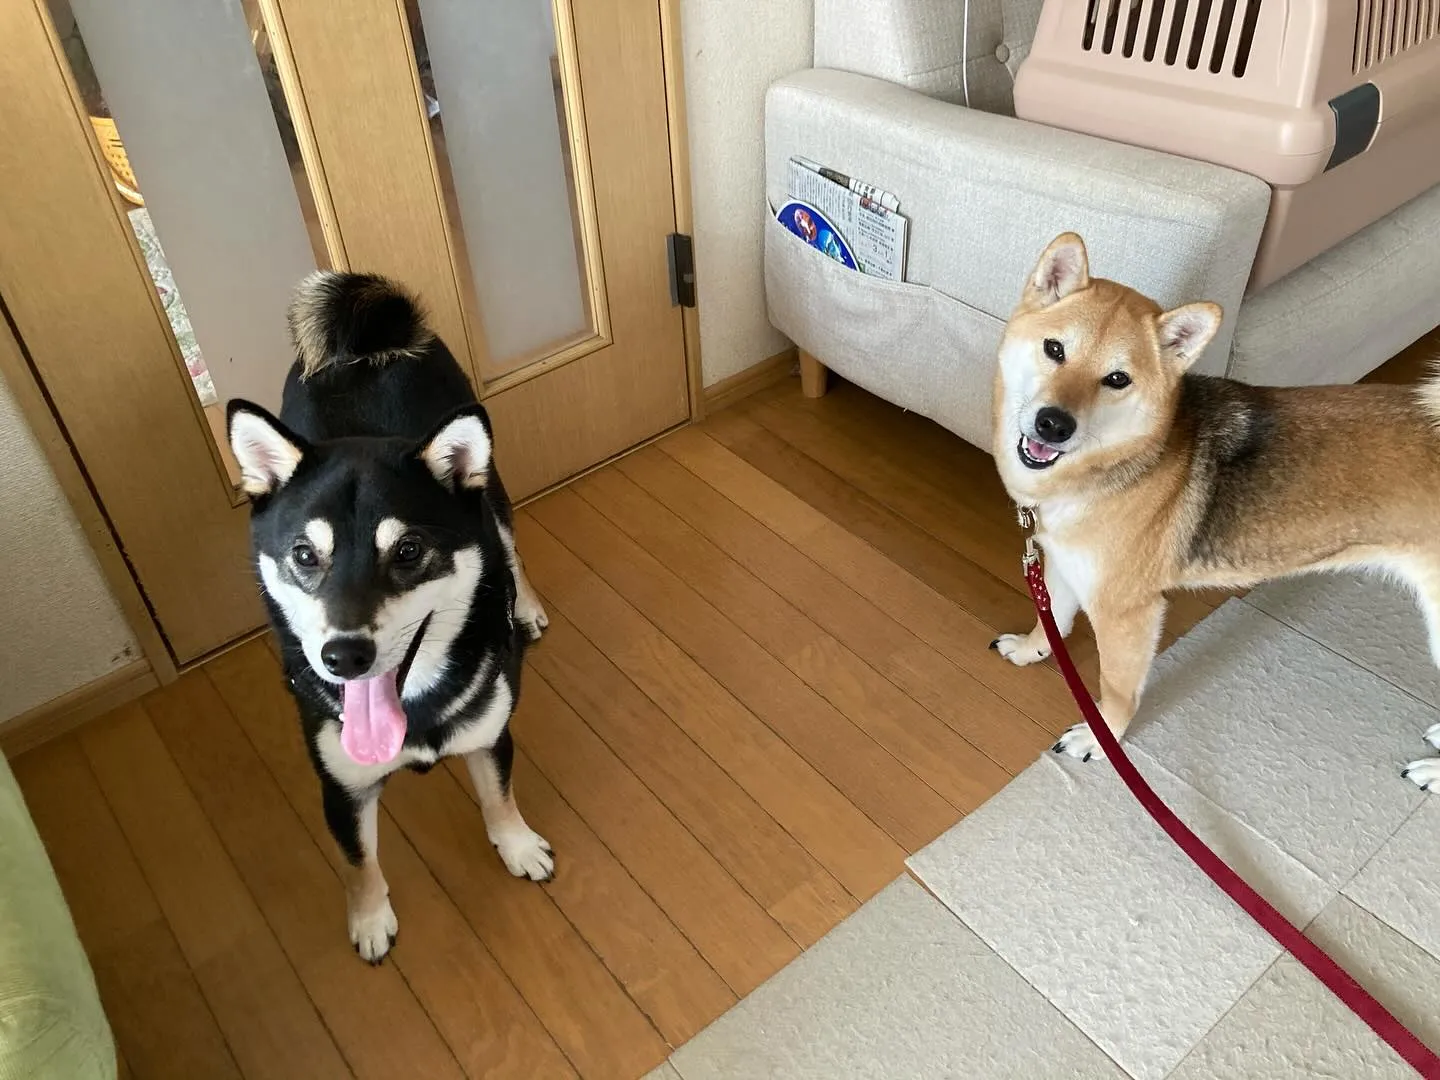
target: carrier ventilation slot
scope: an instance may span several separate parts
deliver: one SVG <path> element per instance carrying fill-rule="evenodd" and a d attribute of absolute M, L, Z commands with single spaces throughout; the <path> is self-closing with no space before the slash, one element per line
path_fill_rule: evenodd
<path fill-rule="evenodd" d="M 1357 74 L 1377 66 L 1404 52 L 1440 35 L 1440 0 L 1357 0 L 1357 14 L 1352 71 Z"/>
<path fill-rule="evenodd" d="M 1182 65 L 1190 69 L 1244 76 L 1247 69 L 1262 0 L 1088 0 L 1082 39 L 1082 50 L 1170 66 Z M 1423 6 L 1433 14 L 1440 13 L 1440 0 L 1369 0 L 1375 5 Z M 1418 14 L 1414 20 L 1418 28 L 1421 20 Z"/>

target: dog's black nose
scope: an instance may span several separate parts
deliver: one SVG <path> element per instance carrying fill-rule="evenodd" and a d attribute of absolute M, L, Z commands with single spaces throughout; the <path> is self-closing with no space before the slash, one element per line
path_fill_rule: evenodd
<path fill-rule="evenodd" d="M 1046 406 L 1039 410 L 1035 419 L 1036 434 L 1044 441 L 1053 444 L 1062 444 L 1072 437 L 1077 427 L 1076 419 L 1068 412 L 1053 406 Z"/>
<path fill-rule="evenodd" d="M 321 651 L 321 658 L 327 669 L 334 675 L 343 679 L 353 679 L 362 676 L 370 669 L 376 658 L 376 648 L 372 639 L 361 637 L 337 637 L 325 643 Z"/>

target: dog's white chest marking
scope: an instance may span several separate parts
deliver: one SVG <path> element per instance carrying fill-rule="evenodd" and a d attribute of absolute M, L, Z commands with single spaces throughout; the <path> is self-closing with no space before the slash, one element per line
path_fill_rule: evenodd
<path fill-rule="evenodd" d="M 442 756 L 464 755 L 480 749 L 488 749 L 494 746 L 508 721 L 514 706 L 514 697 L 509 680 L 502 675 L 496 682 L 494 694 L 486 707 L 467 721 L 462 719 L 455 721 L 462 725 L 442 747 Z"/>
<path fill-rule="evenodd" d="M 1064 580 L 1079 601 L 1082 610 L 1089 610 L 1100 584 L 1100 566 L 1095 554 L 1089 547 L 1068 543 L 1066 534 L 1083 520 L 1085 507 L 1073 500 L 1055 500 L 1042 505 L 1037 516 L 1038 527 L 1036 537 L 1045 554 L 1047 573 L 1056 573 Z"/>
<path fill-rule="evenodd" d="M 509 719 L 514 703 L 514 695 L 509 680 L 503 675 L 497 679 L 492 697 L 484 709 L 469 717 L 457 717 L 451 721 L 457 728 L 438 754 L 428 748 L 405 747 L 395 759 L 384 764 L 366 765 L 354 761 L 340 744 L 340 723 L 338 719 L 324 724 L 317 737 L 317 749 L 326 769 L 335 780 L 352 791 L 364 790 L 379 783 L 389 775 L 413 764 L 432 764 L 442 757 L 460 755 L 494 746 Z"/>
<path fill-rule="evenodd" d="M 1047 560 L 1047 573 L 1058 573 L 1075 595 L 1082 610 L 1089 610 L 1099 584 L 1099 572 L 1096 560 L 1089 551 L 1054 542 L 1043 537 L 1039 538 Z"/>

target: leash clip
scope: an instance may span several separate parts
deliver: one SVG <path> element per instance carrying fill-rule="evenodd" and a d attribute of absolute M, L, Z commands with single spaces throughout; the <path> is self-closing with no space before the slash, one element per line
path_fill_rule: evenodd
<path fill-rule="evenodd" d="M 1021 529 L 1025 531 L 1025 552 L 1023 558 L 1023 564 L 1027 570 L 1035 566 L 1039 561 L 1039 551 L 1032 532 L 1036 526 L 1036 517 L 1032 508 L 1025 506 L 1017 506 L 1017 518 Z"/>

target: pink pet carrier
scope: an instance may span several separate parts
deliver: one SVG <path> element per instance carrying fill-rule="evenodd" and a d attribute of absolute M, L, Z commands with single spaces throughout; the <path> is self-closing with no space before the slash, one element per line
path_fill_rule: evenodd
<path fill-rule="evenodd" d="M 1030 54 L 1019 70 L 1015 91 L 1016 113 L 1025 119 L 1224 165 L 1259 177 L 1272 186 L 1271 207 L 1248 287 L 1254 292 L 1440 182 L 1440 0 L 1046 0 Z"/>

